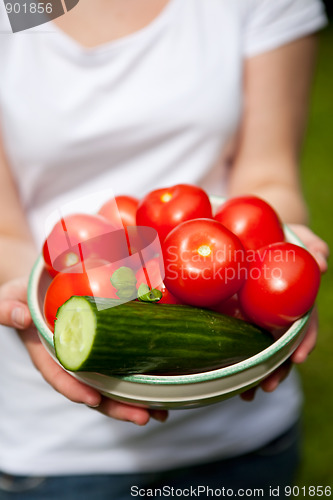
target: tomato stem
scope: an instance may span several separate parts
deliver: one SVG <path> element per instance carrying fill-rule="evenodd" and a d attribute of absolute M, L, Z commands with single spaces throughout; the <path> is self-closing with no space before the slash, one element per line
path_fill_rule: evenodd
<path fill-rule="evenodd" d="M 147 302 L 158 302 L 162 297 L 162 292 L 156 289 L 150 289 L 145 283 L 141 283 L 141 284 L 138 289 L 138 298 L 140 301 Z"/>

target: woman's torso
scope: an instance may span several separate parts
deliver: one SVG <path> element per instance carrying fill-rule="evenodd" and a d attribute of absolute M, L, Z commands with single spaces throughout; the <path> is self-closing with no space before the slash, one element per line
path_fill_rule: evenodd
<path fill-rule="evenodd" d="M 111 42 L 104 40 L 94 48 L 83 47 L 70 31 L 64 32 L 59 22 L 38 27 L 27 33 L 3 36 L 0 47 L 0 64 L 4 71 L 0 87 L 0 114 L 6 151 L 32 231 L 39 246 L 45 236 L 44 221 L 51 211 L 85 193 L 110 191 L 140 196 L 155 187 L 183 182 L 201 184 L 212 192 L 223 194 L 226 169 L 219 161 L 234 142 L 240 121 L 242 105 L 242 86 L 244 2 L 224 0 L 171 0 L 139 28 Z M 263 444 L 284 430 L 297 418 L 300 402 L 297 386 L 291 378 L 271 395 L 259 392 L 254 403 L 248 404 L 237 398 L 203 409 L 172 412 L 166 424 L 151 423 L 144 429 L 108 419 L 89 409 L 69 402 L 49 388 L 32 366 L 23 347 L 11 331 L 5 330 L 0 338 L 3 361 L 0 367 L 0 403 L 4 409 L 0 418 L 0 468 L 17 473 L 126 472 L 158 469 L 243 453 Z M 0 11 L 1 28 L 5 25 L 4 13 Z"/>

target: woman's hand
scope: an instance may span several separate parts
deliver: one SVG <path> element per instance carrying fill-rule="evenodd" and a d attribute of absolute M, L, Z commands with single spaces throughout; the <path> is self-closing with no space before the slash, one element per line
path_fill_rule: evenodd
<path fill-rule="evenodd" d="M 260 383 L 258 387 L 253 388 L 241 394 L 241 398 L 247 401 L 253 400 L 257 388 L 260 387 L 266 392 L 271 392 L 275 390 L 282 381 L 286 378 L 290 371 L 293 363 L 300 364 L 304 362 L 315 347 L 318 333 L 318 314 L 315 308 L 312 313 L 304 339 L 289 359 L 284 363 L 268 377 Z M 327 262 L 329 255 L 329 249 L 327 244 L 307 227 L 299 224 L 290 224 L 289 227 L 300 239 L 316 260 L 322 273 L 327 272 Z"/>
<path fill-rule="evenodd" d="M 96 390 L 75 379 L 53 360 L 40 341 L 36 329 L 33 324 L 27 304 L 27 279 L 17 279 L 0 286 L 0 324 L 15 328 L 23 341 L 35 366 L 40 372 L 44 378 L 52 387 L 71 401 L 85 404 L 110 417 L 120 420 L 132 422 L 138 425 L 146 425 L 151 417 L 159 421 L 165 421 L 167 417 L 167 412 L 162 410 L 149 410 L 132 406 L 104 397 Z"/>
<path fill-rule="evenodd" d="M 299 238 L 303 243 L 307 249 L 313 256 L 316 260 L 319 266 L 322 273 L 326 273 L 328 265 L 327 263 L 329 256 L 329 248 L 326 242 L 324 241 L 310 230 L 307 226 L 300 224 L 289 224 L 288 226 Z"/>

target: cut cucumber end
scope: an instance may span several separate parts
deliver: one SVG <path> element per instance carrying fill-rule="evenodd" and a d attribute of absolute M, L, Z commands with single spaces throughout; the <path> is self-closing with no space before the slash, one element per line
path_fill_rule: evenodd
<path fill-rule="evenodd" d="M 80 297 L 73 297 L 62 306 L 55 323 L 54 340 L 56 355 L 63 366 L 67 369 L 72 371 L 76 371 L 80 369 L 89 355 L 93 344 L 96 331 L 96 318 L 91 306 L 88 302 Z"/>

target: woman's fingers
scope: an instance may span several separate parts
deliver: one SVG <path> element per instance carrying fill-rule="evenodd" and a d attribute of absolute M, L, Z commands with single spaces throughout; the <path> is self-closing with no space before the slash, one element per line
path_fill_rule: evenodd
<path fill-rule="evenodd" d="M 34 364 L 48 383 L 56 390 L 72 401 L 86 404 L 92 406 L 100 404 L 101 396 L 99 392 L 77 380 L 63 369 L 57 362 L 53 360 L 40 341 L 35 328 L 31 328 L 20 333 L 20 336 L 26 347 Z"/>
<path fill-rule="evenodd" d="M 167 420 L 168 416 L 168 411 L 164 410 L 160 410 L 154 409 L 149 411 L 152 418 L 160 422 L 164 422 Z"/>
<path fill-rule="evenodd" d="M 18 329 L 26 329 L 31 323 L 31 317 L 27 304 L 26 306 L 27 298 L 27 283 L 25 279 L 16 279 L 5 284 L 0 287 L 0 324 Z"/>
<path fill-rule="evenodd" d="M 23 278 L 17 278 L 19 279 L 12 280 L 4 284 L 0 288 L 0 301 L 5 300 L 10 300 L 10 299 L 26 303 L 27 301 L 27 279 Z"/>
<path fill-rule="evenodd" d="M 161 410 L 152 410 L 136 407 L 104 397 L 95 389 L 81 382 L 65 371 L 48 353 L 40 341 L 36 330 L 32 325 L 32 319 L 27 304 L 27 285 L 25 279 L 18 279 L 7 283 L 0 287 L 0 324 L 16 328 L 29 353 L 34 365 L 44 378 L 54 389 L 73 402 L 85 404 L 110 417 L 120 420 L 132 422 L 138 425 L 146 425 L 151 417 L 161 422 L 166 420 L 168 412 Z"/>
<path fill-rule="evenodd" d="M 254 400 L 256 392 L 258 388 L 258 386 L 255 387 L 250 389 L 240 394 L 241 399 L 242 399 L 249 402 Z"/>
<path fill-rule="evenodd" d="M 278 386 L 288 375 L 291 369 L 292 365 L 291 361 L 289 359 L 278 368 L 270 375 L 260 383 L 260 386 L 264 392 L 273 392 Z"/>
<path fill-rule="evenodd" d="M 167 419 L 168 412 L 164 410 L 151 410 L 143 408 L 136 407 L 128 404 L 116 401 L 107 397 L 103 397 L 100 405 L 95 409 L 107 416 L 114 418 L 118 420 L 127 421 L 134 423 L 141 426 L 146 425 L 149 421 L 151 417 L 158 421 L 163 422 Z"/>
<path fill-rule="evenodd" d="M 54 389 L 73 402 L 86 404 L 88 406 L 95 409 L 106 416 L 125 421 L 132 422 L 138 425 L 143 425 L 147 424 L 151 417 L 163 422 L 167 417 L 167 412 L 160 410 L 151 410 L 139 408 L 104 397 L 95 389 L 81 382 L 68 373 L 57 363 L 52 358 L 47 352 L 41 343 L 35 330 L 31 328 L 23 332 L 19 333 L 28 350 L 33 362 L 44 378 Z"/>
<path fill-rule="evenodd" d="M 311 315 L 308 327 L 303 340 L 299 346 L 287 361 L 276 370 L 268 377 L 260 383 L 260 387 L 266 392 L 273 392 L 278 386 L 288 375 L 293 363 L 298 364 L 303 363 L 314 348 L 316 344 L 318 329 L 318 314 L 316 309 L 314 309 Z M 259 386 L 248 390 L 240 395 L 243 400 L 248 401 L 252 401 Z"/>
<path fill-rule="evenodd" d="M 316 309 L 314 309 L 311 315 L 309 323 L 305 336 L 303 340 L 299 346 L 295 351 L 291 357 L 291 361 L 296 364 L 303 363 L 307 358 L 314 348 L 316 344 L 318 331 L 318 314 Z"/>
<path fill-rule="evenodd" d="M 256 392 L 259 387 L 266 392 L 273 392 L 278 386 L 288 375 L 292 367 L 292 363 L 288 360 L 284 363 L 265 379 L 257 386 L 246 391 L 239 396 L 245 401 L 252 401 L 255 397 Z"/>
<path fill-rule="evenodd" d="M 146 409 L 133 407 L 124 403 L 121 403 L 103 396 L 100 404 L 96 409 L 100 412 L 109 417 L 119 420 L 132 422 L 138 425 L 143 425 L 147 424 L 150 418 L 149 412 Z"/>
<path fill-rule="evenodd" d="M 23 330 L 29 327 L 31 323 L 31 316 L 28 307 L 24 304 L 16 300 L 2 300 L 0 303 L 0 324 L 18 329 Z"/>
<path fill-rule="evenodd" d="M 13 327 L 20 330 L 20 336 L 28 350 L 32 360 L 36 367 L 41 373 L 46 381 L 54 388 L 73 401 L 89 404 L 100 404 L 101 396 L 97 391 L 79 382 L 67 373 L 53 360 L 39 340 L 36 329 L 31 327 L 32 319 L 26 301 L 26 295 L 27 291 L 26 280 L 21 279 L 17 279 L 3 285 L 0 289 L 0 323 L 6 326 Z"/>
<path fill-rule="evenodd" d="M 319 237 L 310 230 L 307 226 L 298 224 L 290 224 L 289 226 L 292 230 L 301 240 L 316 260 L 319 266 L 322 273 L 326 272 L 328 267 L 327 260 L 329 257 L 329 248 L 326 242 Z"/>

